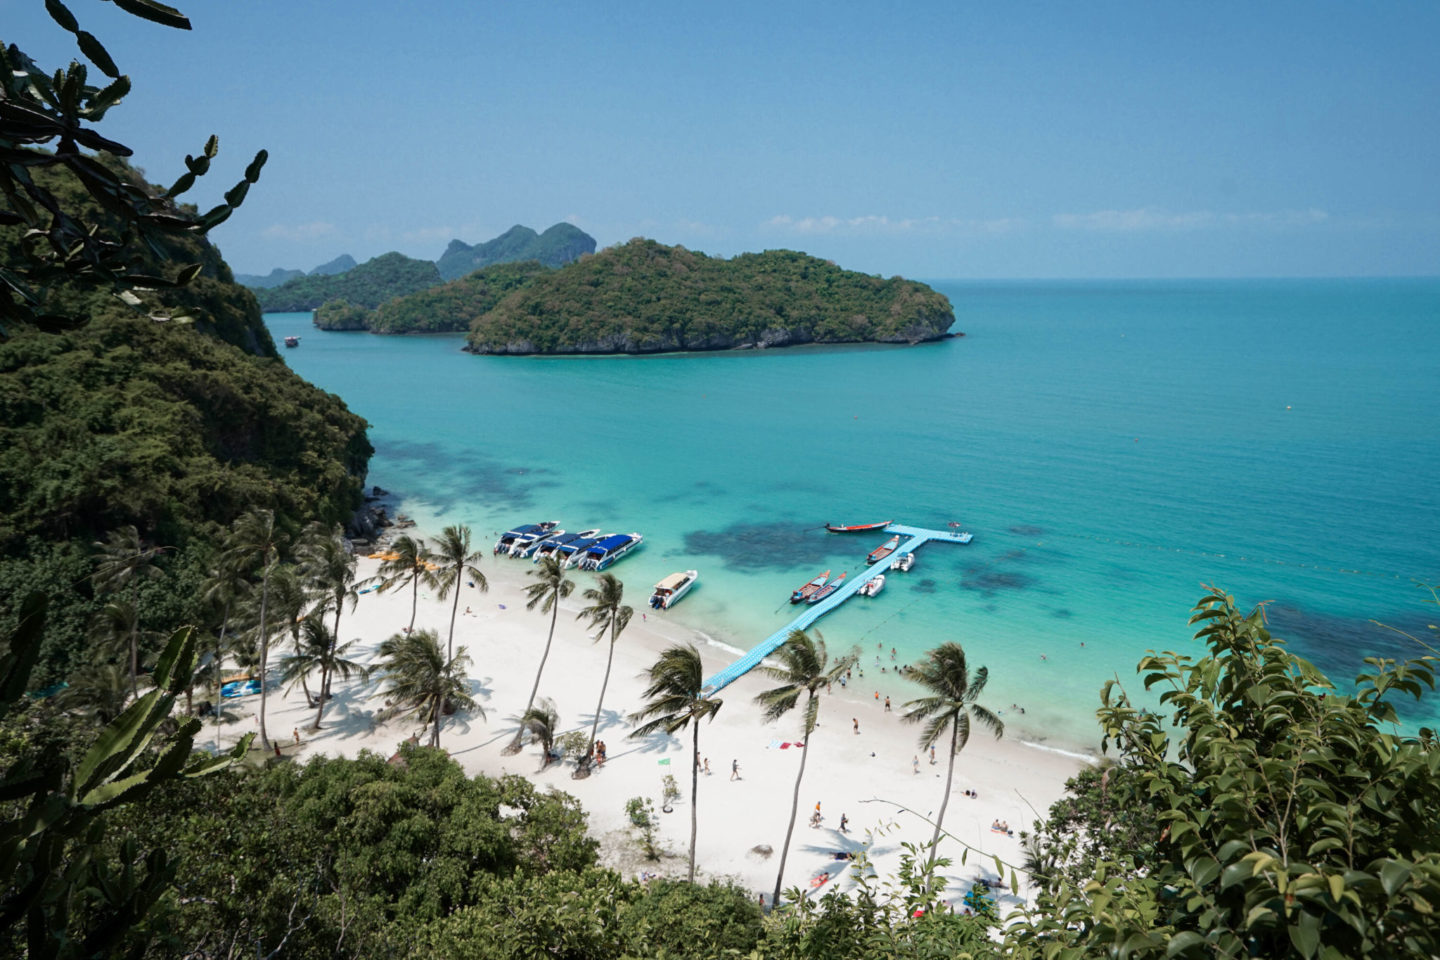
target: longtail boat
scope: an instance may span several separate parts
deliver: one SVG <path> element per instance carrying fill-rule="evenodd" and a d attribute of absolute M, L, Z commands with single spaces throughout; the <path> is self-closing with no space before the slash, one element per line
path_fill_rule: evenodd
<path fill-rule="evenodd" d="M 828 569 L 823 573 L 791 593 L 790 600 L 791 604 L 803 602 L 808 599 L 816 592 L 825 586 L 831 571 Z"/>
<path fill-rule="evenodd" d="M 868 555 L 866 560 L 867 564 L 874 564 L 887 558 L 895 551 L 900 542 L 900 535 L 895 535 L 883 545 L 877 548 Z"/>
<path fill-rule="evenodd" d="M 835 592 L 841 585 L 848 575 L 848 571 L 824 586 L 813 594 L 807 599 L 807 603 L 812 604 L 817 604 Z"/>
<path fill-rule="evenodd" d="M 882 529 L 890 525 L 894 521 L 888 520 L 883 522 L 851 525 L 837 525 L 828 523 L 824 526 L 827 531 L 836 533 L 859 532 L 863 532 L 878 529 Z"/>

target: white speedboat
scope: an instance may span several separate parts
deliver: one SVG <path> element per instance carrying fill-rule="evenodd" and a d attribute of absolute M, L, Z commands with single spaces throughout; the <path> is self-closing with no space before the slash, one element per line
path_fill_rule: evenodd
<path fill-rule="evenodd" d="M 528 558 L 545 543 L 556 540 L 565 535 L 566 531 L 562 529 L 556 529 L 529 540 L 517 540 L 508 551 L 508 555 L 513 558 Z"/>
<path fill-rule="evenodd" d="M 595 537 L 599 532 L 598 528 L 579 532 L 560 535 L 540 542 L 536 545 L 532 558 L 532 562 L 537 562 L 541 558 L 547 556 L 554 556 L 560 559 L 564 559 L 568 556 L 560 551 L 566 545 L 582 540 L 589 540 Z"/>
<path fill-rule="evenodd" d="M 889 569 L 893 571 L 908 572 L 914 566 L 915 560 L 915 556 L 913 552 L 908 552 L 895 557 L 892 561 Z"/>
<path fill-rule="evenodd" d="M 878 574 L 863 584 L 857 591 L 858 594 L 869 597 L 873 597 L 877 595 L 884 589 L 885 581 L 885 574 Z"/>
<path fill-rule="evenodd" d="M 677 602 L 693 587 L 698 578 L 698 570 L 690 570 L 671 574 L 656 584 L 649 603 L 653 609 L 662 610 L 667 609 Z"/>
<path fill-rule="evenodd" d="M 636 531 L 626 534 L 611 534 L 601 538 L 583 551 L 573 555 L 570 562 L 583 570 L 598 571 L 604 569 L 641 545 L 644 537 Z"/>
<path fill-rule="evenodd" d="M 493 549 L 493 554 L 509 553 L 517 543 L 528 543 L 545 535 L 558 526 L 558 521 L 548 521 L 539 523 L 527 524 L 507 531 L 499 537 Z"/>

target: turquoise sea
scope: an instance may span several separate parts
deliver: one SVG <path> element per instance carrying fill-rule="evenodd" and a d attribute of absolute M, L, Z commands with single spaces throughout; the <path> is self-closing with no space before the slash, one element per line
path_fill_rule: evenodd
<path fill-rule="evenodd" d="M 701 585 L 668 615 L 733 648 L 749 648 L 789 618 L 788 592 L 826 568 L 854 571 L 883 536 L 825 534 L 822 524 L 888 520 L 941 528 L 952 519 L 976 535 L 970 546 L 932 544 L 875 599 L 853 598 L 819 625 L 832 648 L 859 643 L 869 672 L 879 647 L 907 661 L 941 640 L 960 640 L 974 665 L 990 667 L 989 704 L 1004 708 L 1014 734 L 1062 747 L 1094 748 L 1097 689 L 1115 675 L 1137 690 L 1134 663 L 1148 649 L 1198 650 L 1185 619 L 1205 584 L 1222 585 L 1246 605 L 1268 600 L 1272 628 L 1338 679 L 1353 678 L 1364 655 L 1415 655 L 1420 649 L 1372 620 L 1422 634 L 1440 615 L 1418 583 L 1440 583 L 1440 279 L 1347 281 L 931 282 L 952 299 L 963 337 L 916 347 L 861 346 L 612 358 L 483 358 L 461 353 L 459 336 L 401 338 L 315 331 L 307 314 L 269 314 L 271 332 L 304 336 L 284 360 L 369 420 L 376 452 L 368 481 L 397 493 L 423 530 L 463 521 L 484 534 L 543 518 L 567 527 L 644 532 L 645 548 L 613 567 L 638 610 L 653 583 L 672 570 L 699 568 Z M 1440 697 L 1406 716 L 1410 723 L 1440 719 Z"/>

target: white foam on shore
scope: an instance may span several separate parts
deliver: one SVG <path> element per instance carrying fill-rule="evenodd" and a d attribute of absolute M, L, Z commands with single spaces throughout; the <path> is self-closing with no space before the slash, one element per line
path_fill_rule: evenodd
<path fill-rule="evenodd" d="M 732 644 L 719 640 L 711 635 L 699 630 L 694 631 L 704 642 L 708 646 L 725 652 L 737 658 L 744 655 L 747 651 Z"/>
<path fill-rule="evenodd" d="M 1092 752 L 1084 752 L 1065 749 L 1027 740 L 1020 740 L 1019 743 L 1023 746 L 1072 759 L 1076 759 L 1091 765 L 1098 765 L 1102 759 Z"/>

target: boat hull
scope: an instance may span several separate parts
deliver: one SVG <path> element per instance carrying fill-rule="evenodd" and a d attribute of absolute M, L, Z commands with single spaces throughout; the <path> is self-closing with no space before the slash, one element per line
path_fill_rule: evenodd
<path fill-rule="evenodd" d="M 837 533 L 860 532 L 870 531 L 884 528 L 890 525 L 894 521 L 888 520 L 883 522 L 865 524 L 849 525 L 835 525 L 827 523 L 824 528 L 830 532 Z"/>
<path fill-rule="evenodd" d="M 688 593 L 698 580 L 698 571 L 690 570 L 669 577 L 657 584 L 650 598 L 649 603 L 652 609 L 661 610 L 666 610 L 670 608 Z M 677 576 L 683 578 L 675 582 Z"/>

